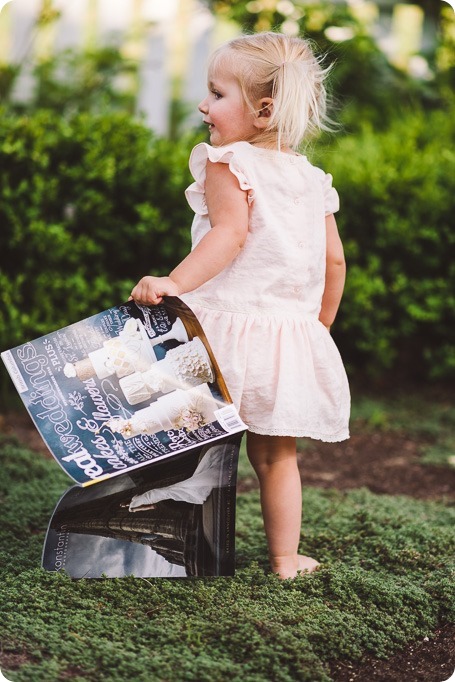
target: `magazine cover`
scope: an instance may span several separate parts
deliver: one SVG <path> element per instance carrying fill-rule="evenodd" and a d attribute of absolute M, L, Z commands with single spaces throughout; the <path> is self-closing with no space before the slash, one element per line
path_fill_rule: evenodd
<path fill-rule="evenodd" d="M 215 359 L 200 325 L 191 310 L 177 297 L 166 297 L 161 305 L 151 307 L 138 305 L 132 301 L 105 311 L 2 353 L 1 357 L 31 417 L 53 456 L 73 480 L 81 486 L 91 485 L 245 430 L 246 428 L 233 405 Z"/>
<path fill-rule="evenodd" d="M 235 554 L 235 502 L 238 453 L 242 434 L 235 434 L 210 444 L 200 445 L 187 452 L 153 462 L 149 465 L 89 487 L 73 486 L 61 498 L 50 521 L 43 549 L 42 565 L 47 571 L 65 572 L 74 578 L 110 578 L 131 575 L 142 577 L 176 577 L 229 576 L 234 574 Z"/>

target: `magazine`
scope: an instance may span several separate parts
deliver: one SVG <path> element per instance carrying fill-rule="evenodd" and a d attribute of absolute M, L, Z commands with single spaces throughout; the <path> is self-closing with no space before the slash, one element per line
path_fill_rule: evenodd
<path fill-rule="evenodd" d="M 167 297 L 164 303 L 153 307 L 141 306 L 131 302 L 110 309 L 2 353 L 1 357 L 31 417 L 53 456 L 75 482 L 85 486 L 122 474 L 151 462 L 246 429 L 231 401 L 226 385 L 201 327 L 191 310 L 177 297 Z"/>
<path fill-rule="evenodd" d="M 124 575 L 161 576 L 232 575 L 234 563 L 235 491 L 238 455 L 242 436 L 246 428 L 232 402 L 225 383 L 202 328 L 191 310 L 177 297 L 166 297 L 159 306 L 141 306 L 132 301 L 105 311 L 2 353 L 1 357 L 31 417 L 53 456 L 77 485 L 64 493 L 50 521 L 43 552 L 43 567 L 52 571 L 65 570 L 71 577 L 118 577 Z"/>

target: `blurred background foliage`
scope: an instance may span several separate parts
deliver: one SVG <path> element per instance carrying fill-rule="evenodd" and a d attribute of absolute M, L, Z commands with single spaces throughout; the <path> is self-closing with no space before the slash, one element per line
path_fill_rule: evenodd
<path fill-rule="evenodd" d="M 78 50 L 68 49 L 40 60 L 34 65 L 32 76 L 34 83 L 32 96 L 25 101 L 14 99 L 14 90 L 22 65 L 12 64 L 0 64 L 0 100 L 12 112 L 20 114 L 42 109 L 52 109 L 64 116 L 68 116 L 79 111 L 99 112 L 109 110 L 119 110 L 134 114 L 134 93 L 130 90 L 124 90 L 116 85 L 120 79 L 137 74 L 137 63 L 124 57 L 118 47 L 110 45 Z"/>
<path fill-rule="evenodd" d="M 189 183 L 188 156 L 198 137 L 190 133 L 177 143 L 158 137 L 129 115 L 117 112 L 98 114 L 80 112 L 66 119 L 53 110 L 41 109 L 30 115 L 15 116 L 3 111 L 0 122 L 0 163 L 4 170 L 0 186 L 0 222 L 4 226 L 0 234 L 2 307 L 0 311 L 0 345 L 4 348 L 77 320 L 89 314 L 124 301 L 129 295 L 133 281 L 151 270 L 166 273 L 187 253 L 190 245 L 188 210 L 183 190 Z"/>
<path fill-rule="evenodd" d="M 450 380 L 455 376 L 453 225 L 455 186 L 455 108 L 453 87 L 455 78 L 455 12 L 439 0 L 419 2 L 434 37 L 420 53 L 391 61 L 371 33 L 371 17 L 359 12 L 360 3 L 306 3 L 287 0 L 259 0 L 235 2 L 213 0 L 208 3 L 215 13 L 239 24 L 239 31 L 278 30 L 310 37 L 327 63 L 334 63 L 330 79 L 334 118 L 340 122 L 338 134 L 324 135 L 305 152 L 333 176 L 343 205 L 338 220 L 346 249 L 348 276 L 344 300 L 333 333 L 353 379 L 373 381 Z M 125 300 L 133 283 L 146 272 L 167 273 L 189 250 L 192 213 L 185 203 L 184 190 L 189 183 L 188 156 L 193 145 L 205 137 L 201 129 L 185 130 L 186 103 L 175 99 L 169 136 L 159 138 L 135 114 L 131 92 L 115 86 L 124 75 L 134 78 L 136 66 L 113 47 L 102 47 L 75 54 L 69 50 L 36 65 L 34 95 L 26 104 L 14 102 L 11 95 L 20 66 L 0 67 L 0 163 L 3 170 L 0 179 L 0 349 L 6 349 Z"/>
<path fill-rule="evenodd" d="M 345 132 L 351 132 L 368 121 L 378 128 L 385 128 L 404 110 L 421 106 L 428 108 L 441 106 L 445 99 L 452 96 L 455 79 L 455 54 L 453 50 L 455 38 L 453 11 L 438 0 L 424 0 L 411 3 L 371 2 L 356 0 L 345 2 L 270 0 L 242 0 L 232 3 L 227 0 L 208 0 L 212 9 L 238 22 L 246 32 L 273 30 L 304 36 L 313 41 L 318 54 L 325 55 L 325 63 L 333 65 L 330 81 L 334 108 L 345 127 Z M 411 9 L 411 14 L 405 14 L 396 20 L 397 33 L 395 40 L 402 41 L 401 52 L 398 46 L 391 46 L 393 54 L 390 59 L 381 47 L 377 29 L 379 16 L 388 14 L 389 29 L 393 30 L 392 12 L 395 6 Z M 416 21 L 416 29 L 429 34 L 417 54 L 406 33 L 406 20 Z"/>

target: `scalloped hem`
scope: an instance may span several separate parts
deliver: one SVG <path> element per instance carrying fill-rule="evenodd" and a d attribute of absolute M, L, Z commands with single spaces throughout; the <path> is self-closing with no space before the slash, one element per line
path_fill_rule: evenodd
<path fill-rule="evenodd" d="M 349 439 L 350 435 L 348 430 L 344 430 L 336 434 L 324 434 L 313 432 L 294 429 L 264 429 L 260 427 L 256 427 L 248 424 L 248 430 L 253 433 L 260 435 L 278 436 L 285 437 L 295 437 L 302 438 L 307 437 L 315 440 L 319 440 L 325 442 L 341 442 Z"/>

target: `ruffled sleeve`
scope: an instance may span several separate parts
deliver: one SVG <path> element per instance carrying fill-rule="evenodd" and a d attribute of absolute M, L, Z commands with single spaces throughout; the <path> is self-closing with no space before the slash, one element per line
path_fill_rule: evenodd
<path fill-rule="evenodd" d="M 254 191 L 245 174 L 240 153 L 236 148 L 240 143 L 222 147 L 212 147 L 205 143 L 199 143 L 192 151 L 189 161 L 189 167 L 192 175 L 195 181 L 186 189 L 185 194 L 187 200 L 190 206 L 196 214 L 205 215 L 208 213 L 205 196 L 206 167 L 208 159 L 214 163 L 224 163 L 228 164 L 230 170 L 238 180 L 240 189 L 244 190 L 248 192 L 248 203 L 251 204 L 254 199 Z"/>
<path fill-rule="evenodd" d="M 340 207 L 339 197 L 338 193 L 332 185 L 332 175 L 328 173 L 327 174 L 322 172 L 323 173 L 322 184 L 324 201 L 325 215 L 329 215 L 338 211 Z"/>

